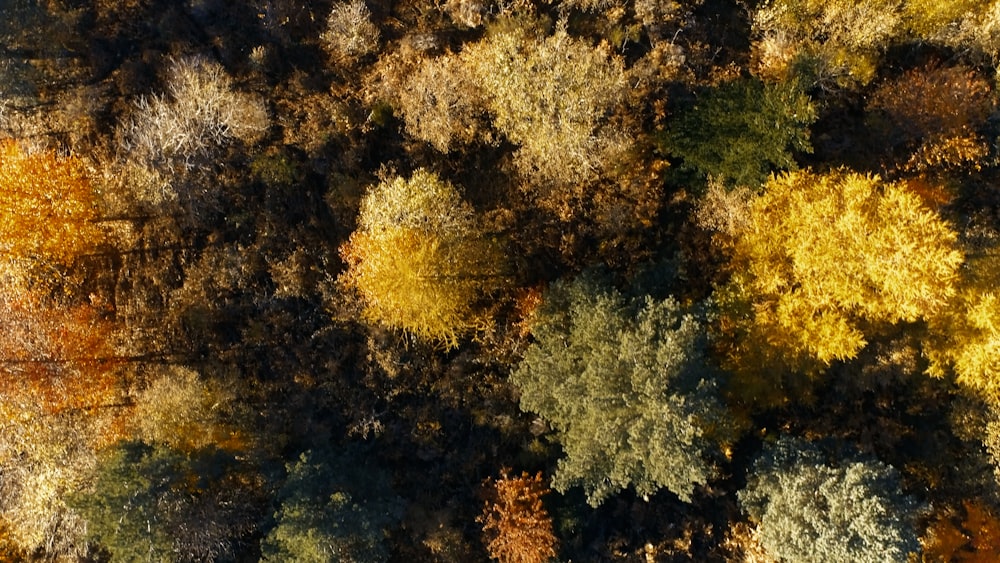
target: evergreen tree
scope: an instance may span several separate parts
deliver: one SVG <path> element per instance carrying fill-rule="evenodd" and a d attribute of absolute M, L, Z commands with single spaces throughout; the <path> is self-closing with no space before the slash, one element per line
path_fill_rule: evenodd
<path fill-rule="evenodd" d="M 511 377 L 521 392 L 521 409 L 539 414 L 553 424 L 565 452 L 553 480 L 553 487 L 562 492 L 575 485 L 584 486 L 591 504 L 597 506 L 610 495 L 630 485 L 645 497 L 664 487 L 688 502 L 695 488 L 713 478 L 715 471 L 710 460 L 718 450 L 718 441 L 724 434 L 724 409 L 715 396 L 715 373 L 706 367 L 702 357 L 704 341 L 701 323 L 672 299 L 657 301 L 652 299 L 631 303 L 616 291 L 607 289 L 590 276 L 571 282 L 558 282 L 549 290 L 531 328 L 535 339 Z"/>
<path fill-rule="evenodd" d="M 759 541 L 772 558 L 788 562 L 861 563 L 907 562 L 909 555 L 919 550 L 914 521 L 920 509 L 916 501 L 902 493 L 899 474 L 895 469 L 878 461 L 854 456 L 831 463 L 816 445 L 794 439 L 782 438 L 764 451 L 751 470 L 746 488 L 739 493 L 740 504 L 760 526 Z"/>
<path fill-rule="evenodd" d="M 277 524 L 263 542 L 263 561 L 276 563 L 290 561 L 305 563 L 374 563 L 388 561 L 389 553 L 384 541 L 386 530 L 401 517 L 401 501 L 391 492 L 386 473 L 365 462 L 357 451 L 349 450 L 339 454 L 310 451 L 302 454 L 298 461 L 287 465 L 288 476 L 280 492 L 281 507 L 275 515 Z"/>
<path fill-rule="evenodd" d="M 754 79 L 740 79 L 701 93 L 694 105 L 672 121 L 664 140 L 666 151 L 683 159 L 683 167 L 720 180 L 729 185 L 744 185 L 756 190 L 772 172 L 797 169 L 793 151 L 811 152 L 808 127 L 816 118 L 816 112 L 808 96 L 802 92 L 794 82 L 766 84 Z"/>

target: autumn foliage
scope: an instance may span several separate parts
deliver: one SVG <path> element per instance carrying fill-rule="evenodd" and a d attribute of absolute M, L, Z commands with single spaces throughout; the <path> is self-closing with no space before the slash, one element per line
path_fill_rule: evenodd
<path fill-rule="evenodd" d="M 958 563 L 985 563 L 1000 560 L 1000 518 L 980 500 L 968 500 L 962 503 L 961 509 L 944 511 L 935 517 L 922 540 L 924 552 L 924 561 L 946 561 Z"/>
<path fill-rule="evenodd" d="M 758 340 L 790 357 L 810 357 L 825 363 L 853 357 L 866 344 L 865 326 L 911 322 L 937 313 L 956 292 L 957 271 L 964 258 L 957 246 L 955 231 L 902 184 L 886 182 L 878 177 L 840 171 L 824 174 L 801 170 L 775 177 L 766 184 L 764 195 L 752 202 L 747 223 L 736 239 L 736 262 L 741 265 L 727 291 L 750 303 Z"/>
<path fill-rule="evenodd" d="M 479 520 L 483 528 L 483 540 L 491 557 L 501 563 L 544 563 L 556 557 L 555 549 L 557 541 L 553 531 L 552 519 L 543 505 L 542 497 L 549 492 L 543 483 L 541 471 L 533 477 L 524 471 L 521 476 L 506 476 L 486 483 L 488 497 Z"/>
<path fill-rule="evenodd" d="M 475 308 L 476 300 L 499 285 L 503 277 L 503 260 L 496 245 L 478 231 L 471 207 L 462 200 L 456 188 L 427 171 L 419 170 L 410 179 L 398 178 L 383 182 L 369 192 L 363 200 L 359 220 L 359 228 L 341 248 L 341 255 L 349 267 L 340 279 L 343 284 L 360 294 L 366 319 L 374 323 L 406 331 L 420 338 L 450 347 L 455 346 L 460 335 L 481 326 L 485 319 Z"/>
<path fill-rule="evenodd" d="M 0 141 L 0 253 L 13 258 L 26 258 L 64 264 L 70 264 L 75 257 L 94 248 L 103 236 L 100 230 L 93 222 L 96 216 L 95 195 L 82 162 L 75 157 L 62 157 L 51 151 L 29 151 L 15 140 Z"/>

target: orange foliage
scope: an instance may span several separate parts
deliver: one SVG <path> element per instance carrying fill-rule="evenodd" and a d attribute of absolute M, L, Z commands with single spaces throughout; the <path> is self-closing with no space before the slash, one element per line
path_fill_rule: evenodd
<path fill-rule="evenodd" d="M 962 66 L 942 67 L 935 62 L 920 68 L 912 69 L 896 79 L 883 84 L 875 93 L 871 102 L 872 107 L 885 111 L 899 128 L 915 138 L 936 135 L 943 137 L 957 137 L 961 133 L 974 129 L 986 120 L 993 108 L 992 92 L 989 82 L 970 68 Z"/>
<path fill-rule="evenodd" d="M 104 438 L 112 442 L 124 432 L 123 388 L 115 364 L 115 353 L 111 343 L 111 326 L 93 307 L 82 305 L 62 308 L 46 302 L 38 295 L 22 287 L 8 283 L 0 287 L 0 399 L 25 417 L 35 412 L 45 417 L 76 411 L 99 415 L 106 424 Z"/>
<path fill-rule="evenodd" d="M 483 536 L 490 556 L 502 563 L 543 563 L 555 557 L 556 538 L 553 532 L 552 520 L 544 507 L 541 498 L 550 491 L 543 485 L 541 471 L 534 478 L 525 472 L 519 477 L 503 476 L 488 485 L 488 497 L 482 514 L 477 520 L 483 524 Z"/>
<path fill-rule="evenodd" d="M 964 501 L 962 511 L 956 513 L 950 512 L 939 515 L 929 528 L 927 534 L 923 539 L 924 561 L 941 561 L 971 563 L 983 563 L 1000 561 L 1000 519 L 990 510 L 978 501 Z"/>
<path fill-rule="evenodd" d="M 95 223 L 95 195 L 81 161 L 71 157 L 61 157 L 52 152 L 29 152 L 14 140 L 0 141 L 0 253 L 15 257 L 49 260 L 61 264 L 69 264 L 78 255 L 95 247 L 103 236 Z"/>

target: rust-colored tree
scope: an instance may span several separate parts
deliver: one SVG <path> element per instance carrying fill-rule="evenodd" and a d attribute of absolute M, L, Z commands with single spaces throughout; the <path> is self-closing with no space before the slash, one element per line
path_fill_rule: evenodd
<path fill-rule="evenodd" d="M 947 510 L 938 514 L 929 526 L 926 534 L 922 539 L 924 561 L 943 561 L 969 563 L 986 563 L 1000 560 L 1000 520 L 995 513 L 978 500 L 963 501 L 961 510 Z"/>
<path fill-rule="evenodd" d="M 501 563 L 544 563 L 555 557 L 557 540 L 554 534 L 552 520 L 542 502 L 542 497 L 550 491 L 544 485 L 541 471 L 533 477 L 524 471 L 520 477 L 509 476 L 505 473 L 501 478 L 486 483 L 487 497 L 483 512 L 478 519 L 483 528 L 483 539 L 490 556 Z"/>

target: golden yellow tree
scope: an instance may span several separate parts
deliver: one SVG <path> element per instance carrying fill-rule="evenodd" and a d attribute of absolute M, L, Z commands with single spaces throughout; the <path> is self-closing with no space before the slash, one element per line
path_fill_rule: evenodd
<path fill-rule="evenodd" d="M 817 360 L 823 363 L 854 357 L 867 341 L 862 327 L 913 321 L 936 314 L 955 292 L 957 270 L 964 259 L 956 244 L 956 233 L 902 183 L 883 182 L 880 178 L 841 170 L 823 174 L 800 170 L 772 178 L 765 186 L 765 193 L 751 202 L 748 217 L 734 241 L 735 272 L 732 283 L 721 293 L 736 310 L 741 302 L 751 325 L 746 330 L 758 346 L 775 349 L 785 357 Z"/>
<path fill-rule="evenodd" d="M 371 322 L 402 330 L 448 347 L 455 346 L 460 335 L 485 323 L 485 317 L 476 310 L 476 301 L 497 288 L 503 280 L 504 261 L 497 245 L 478 230 L 471 206 L 464 202 L 454 186 L 426 170 L 417 170 L 409 180 L 400 177 L 382 182 L 367 193 L 362 202 L 357 229 L 340 250 L 348 269 L 340 278 L 342 284 L 358 293 L 363 304 L 365 318 Z"/>
<path fill-rule="evenodd" d="M 0 253 L 17 258 L 27 258 L 49 261 L 65 265 L 71 263 L 76 256 L 91 249 L 99 243 L 103 234 L 93 221 L 96 216 L 95 197 L 83 163 L 77 158 L 60 156 L 51 151 L 30 152 L 15 140 L 0 141 Z"/>
<path fill-rule="evenodd" d="M 996 291 L 1000 278 L 1000 253 L 995 249 L 989 249 L 970 259 L 958 293 L 948 307 L 928 321 L 928 338 L 924 346 L 925 353 L 930 360 L 929 373 L 934 376 L 942 377 L 953 373 L 958 383 L 973 389 L 982 394 L 994 404 L 1000 404 L 1000 296 Z"/>

